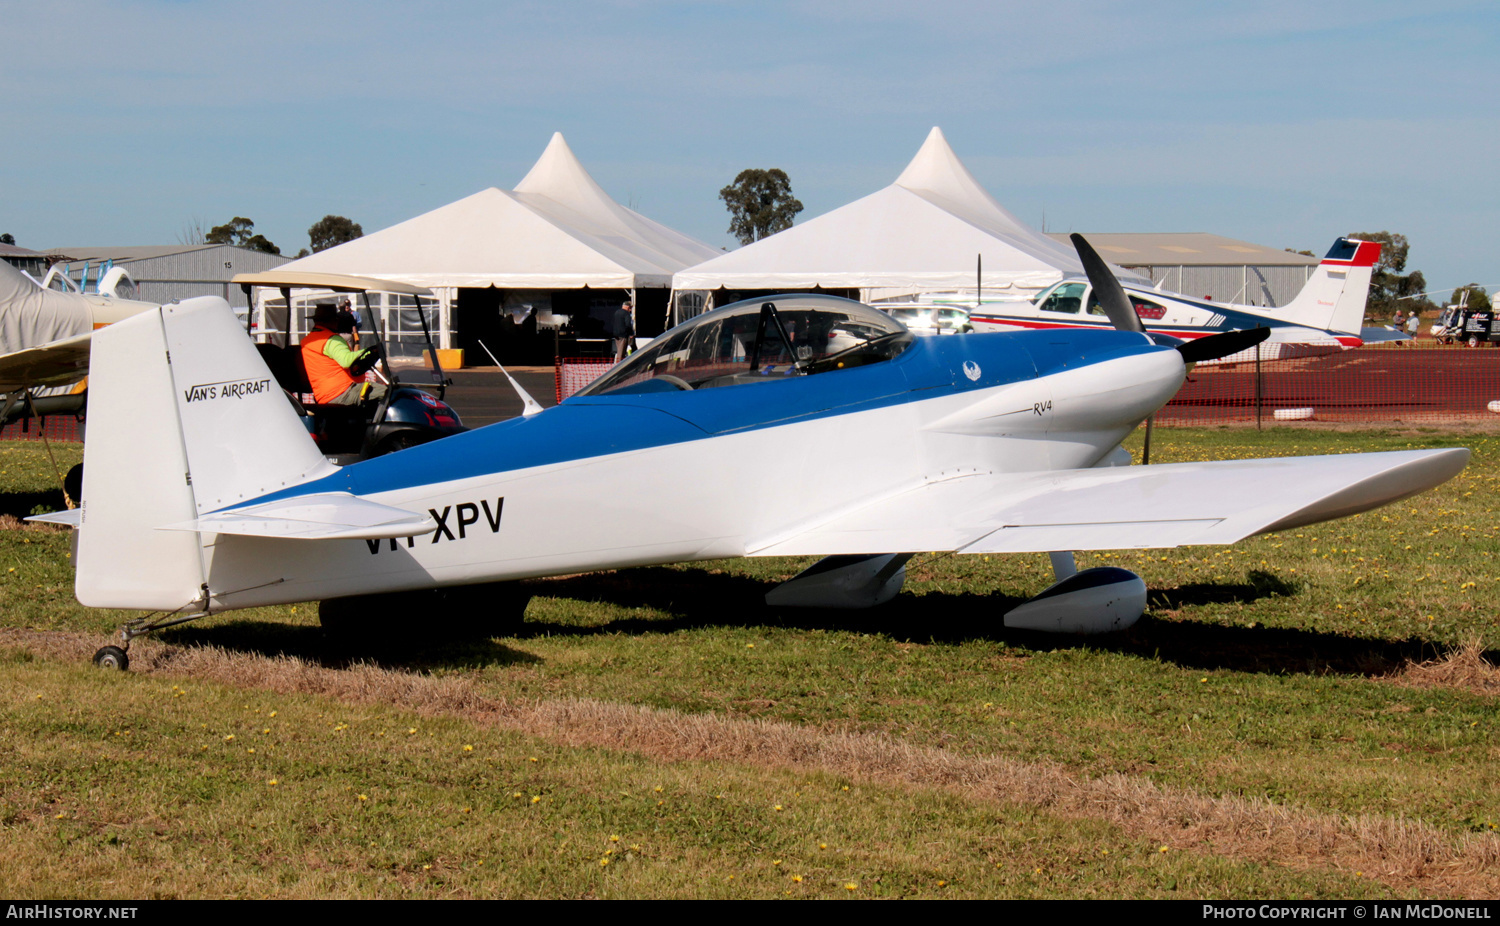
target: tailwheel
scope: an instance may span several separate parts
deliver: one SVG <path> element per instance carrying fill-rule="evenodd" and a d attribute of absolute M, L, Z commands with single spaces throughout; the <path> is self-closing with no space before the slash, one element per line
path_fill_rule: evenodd
<path fill-rule="evenodd" d="M 93 663 L 100 668 L 126 671 L 129 667 L 129 660 L 127 652 L 121 647 L 110 645 L 101 648 L 94 654 Z"/>

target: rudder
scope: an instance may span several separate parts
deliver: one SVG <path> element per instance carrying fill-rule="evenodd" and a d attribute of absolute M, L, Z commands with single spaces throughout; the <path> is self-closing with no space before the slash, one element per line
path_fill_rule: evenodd
<path fill-rule="evenodd" d="M 186 608 L 201 600 L 213 549 L 203 533 L 157 529 L 334 471 L 307 434 L 224 299 L 202 296 L 138 315 L 97 331 L 93 336 L 83 495 L 75 589 L 79 601 L 87 606 L 168 611 Z"/>

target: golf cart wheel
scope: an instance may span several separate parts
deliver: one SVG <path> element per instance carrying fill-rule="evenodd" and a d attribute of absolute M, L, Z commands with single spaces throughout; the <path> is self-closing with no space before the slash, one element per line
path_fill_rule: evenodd
<path fill-rule="evenodd" d="M 100 648 L 94 655 L 93 663 L 100 668 L 124 671 L 128 670 L 129 660 L 127 653 L 122 648 L 111 645 Z"/>

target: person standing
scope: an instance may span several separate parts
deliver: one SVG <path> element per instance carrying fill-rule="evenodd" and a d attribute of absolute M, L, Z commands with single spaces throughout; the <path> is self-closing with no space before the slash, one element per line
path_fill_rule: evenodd
<path fill-rule="evenodd" d="M 615 363 L 623 360 L 634 347 L 634 338 L 635 332 L 632 301 L 626 300 L 616 312 L 613 317 L 611 326 L 613 339 Z"/>

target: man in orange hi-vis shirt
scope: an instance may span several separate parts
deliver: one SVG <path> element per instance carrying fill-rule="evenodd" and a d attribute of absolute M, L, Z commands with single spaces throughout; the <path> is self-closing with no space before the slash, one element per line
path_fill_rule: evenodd
<path fill-rule="evenodd" d="M 374 348 L 356 352 L 344 337 L 355 330 L 353 313 L 330 304 L 319 304 L 313 314 L 314 329 L 301 341 L 301 353 L 305 370 L 317 404 L 328 405 L 353 405 L 363 401 L 380 399 L 386 394 L 386 385 L 365 383 L 363 375 L 380 356 Z"/>

